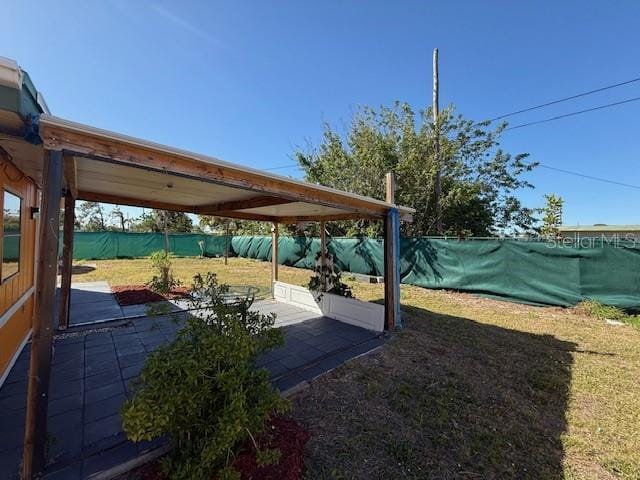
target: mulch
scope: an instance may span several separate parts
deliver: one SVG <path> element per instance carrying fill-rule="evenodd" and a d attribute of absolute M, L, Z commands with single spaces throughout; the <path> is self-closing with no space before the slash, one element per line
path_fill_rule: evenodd
<path fill-rule="evenodd" d="M 249 439 L 242 445 L 232 467 L 239 472 L 242 480 L 301 480 L 304 475 L 304 460 L 303 455 L 305 446 L 309 438 L 309 433 L 299 424 L 293 420 L 281 417 L 274 417 L 269 422 L 264 432 L 256 436 L 255 440 L 260 449 L 279 449 L 281 458 L 277 464 L 265 466 L 258 466 L 256 460 L 256 452 L 253 442 Z M 121 480 L 166 480 L 166 476 L 162 473 L 158 460 L 145 465 L 118 479 Z"/>
<path fill-rule="evenodd" d="M 187 287 L 177 287 L 167 294 L 160 294 L 151 290 L 145 285 L 121 285 L 111 287 L 112 292 L 120 306 L 126 306 L 150 303 L 184 297 L 188 292 Z"/>
<path fill-rule="evenodd" d="M 261 449 L 278 449 L 280 453 L 280 460 L 277 464 L 261 466 L 257 465 L 254 445 L 251 440 L 246 441 L 232 465 L 240 474 L 242 480 L 299 480 L 303 478 L 304 468 L 303 454 L 305 445 L 309 439 L 309 433 L 293 420 L 275 416 L 270 422 L 265 431 L 256 437 L 256 442 Z"/>

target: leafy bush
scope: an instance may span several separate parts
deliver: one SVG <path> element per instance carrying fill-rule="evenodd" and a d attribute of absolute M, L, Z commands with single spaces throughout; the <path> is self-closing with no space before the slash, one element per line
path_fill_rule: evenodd
<path fill-rule="evenodd" d="M 171 253 L 161 250 L 152 253 L 150 257 L 152 267 L 156 273 L 147 285 L 152 290 L 158 293 L 167 293 L 171 292 L 173 288 L 180 286 L 179 280 L 175 279 L 171 271 L 172 259 Z"/>
<path fill-rule="evenodd" d="M 142 371 L 133 398 L 125 403 L 122 414 L 124 430 L 130 439 L 137 442 L 167 435 L 175 444 L 175 448 L 165 461 L 165 469 L 170 479 L 205 479 L 217 474 L 219 478 L 239 478 L 231 466 L 235 448 L 253 433 L 261 431 L 270 414 L 283 411 L 286 404 L 270 384 L 267 371 L 255 368 L 253 361 L 257 354 L 284 343 L 280 329 L 273 328 L 275 314 L 266 316 L 249 310 L 249 302 L 231 305 L 226 302 L 224 294 L 229 288 L 218 284 L 215 275 L 210 273 L 204 276 L 196 275 L 192 292 L 192 303 L 201 305 L 203 309 L 188 319 L 174 342 L 160 348 L 150 356 Z M 273 452 L 257 452 L 262 456 L 274 458 Z"/>
<path fill-rule="evenodd" d="M 346 284 L 342 282 L 341 273 L 335 266 L 334 258 L 332 254 L 326 251 L 326 263 L 323 268 L 321 261 L 321 251 L 316 254 L 314 269 L 314 274 L 310 279 L 308 287 L 311 291 L 329 293 L 349 298 L 354 298 L 353 293 L 350 287 Z M 323 276 L 325 280 L 325 284 L 323 288 Z"/>

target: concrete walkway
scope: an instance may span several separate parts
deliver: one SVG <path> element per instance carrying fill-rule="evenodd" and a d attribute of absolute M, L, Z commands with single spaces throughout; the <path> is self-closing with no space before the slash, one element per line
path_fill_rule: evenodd
<path fill-rule="evenodd" d="M 103 331 L 69 329 L 67 334 L 55 340 L 49 406 L 49 434 L 51 441 L 47 479 L 79 480 L 121 464 L 162 446 L 162 440 L 137 444 L 128 441 L 122 431 L 119 411 L 124 400 L 132 395 L 132 382 L 139 374 L 148 355 L 161 345 L 174 339 L 182 324 L 169 317 L 137 318 L 109 328 L 107 324 L 97 324 Z M 255 303 L 255 308 L 263 312 L 275 311 L 284 327 L 285 345 L 258 358 L 256 364 L 268 370 L 274 386 L 283 391 L 332 370 L 346 361 L 379 347 L 383 342 L 377 333 L 312 314 L 294 307 L 271 301 Z M 22 453 L 29 349 L 27 345 L 0 391 L 0 478 L 18 478 L 19 465 Z M 88 290 L 78 290 L 72 297 L 72 312 L 76 312 L 75 320 L 96 318 L 113 318 L 124 313 L 104 286 L 96 283 Z M 93 318 L 84 312 L 94 312 Z"/>

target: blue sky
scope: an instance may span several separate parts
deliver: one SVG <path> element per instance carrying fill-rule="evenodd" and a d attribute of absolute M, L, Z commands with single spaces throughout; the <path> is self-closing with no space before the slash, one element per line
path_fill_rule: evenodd
<path fill-rule="evenodd" d="M 441 105 L 455 104 L 460 114 L 479 120 L 640 76 L 640 1 L 551 1 L 541 2 L 485 1 L 304 1 L 244 2 L 119 0 L 93 1 L 2 1 L 4 22 L 0 34 L 0 55 L 16 59 L 31 76 L 55 115 L 263 169 L 291 164 L 294 148 L 319 141 L 322 120 L 344 125 L 356 106 L 389 104 L 397 99 L 410 102 L 417 110 L 431 102 L 431 56 L 433 48 L 440 48 Z M 640 101 L 617 107 L 505 133 L 501 146 L 511 153 L 530 152 L 531 158 L 550 166 L 640 185 L 638 145 Z M 553 192 L 565 197 L 565 223 L 638 223 L 639 190 L 598 182 L 541 168 L 528 176 L 537 189 L 519 195 L 528 206 L 541 206 L 543 194 Z M 640 81 L 630 85 L 512 118 L 512 125 L 640 96 Z M 297 177 L 295 167 L 276 171 Z"/>

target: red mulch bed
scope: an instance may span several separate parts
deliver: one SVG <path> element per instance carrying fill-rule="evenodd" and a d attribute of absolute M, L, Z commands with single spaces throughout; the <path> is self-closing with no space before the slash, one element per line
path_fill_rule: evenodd
<path fill-rule="evenodd" d="M 265 431 L 256 437 L 256 442 L 261 449 L 278 449 L 280 453 L 280 460 L 278 464 L 259 467 L 256 462 L 255 447 L 250 439 L 243 445 L 233 464 L 233 468 L 239 472 L 242 480 L 302 480 L 304 472 L 303 451 L 309 437 L 309 433 L 293 420 L 276 417 L 271 419 Z M 128 480 L 166 480 L 159 467 L 160 462 L 156 461 L 141 467 L 120 478 Z"/>
<path fill-rule="evenodd" d="M 160 294 L 153 291 L 144 285 L 123 285 L 119 286 L 112 286 L 111 289 L 119 305 L 124 306 L 150 303 L 155 302 L 183 297 L 188 293 L 188 289 L 185 287 L 177 287 L 167 294 Z"/>
<path fill-rule="evenodd" d="M 247 441 L 234 461 L 233 466 L 241 475 L 242 480 L 301 480 L 304 472 L 303 451 L 310 434 L 295 421 L 279 417 L 271 420 L 265 431 L 256 438 L 256 442 L 261 449 L 278 449 L 280 453 L 280 460 L 276 465 L 258 466 L 256 462 L 255 448 L 251 440 Z"/>

